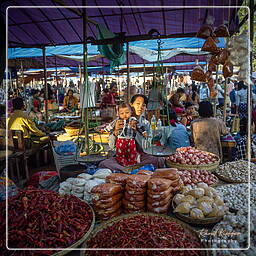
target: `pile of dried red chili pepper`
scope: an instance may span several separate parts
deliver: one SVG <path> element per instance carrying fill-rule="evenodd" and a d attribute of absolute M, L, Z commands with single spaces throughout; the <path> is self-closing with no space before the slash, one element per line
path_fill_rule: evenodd
<path fill-rule="evenodd" d="M 137 215 L 132 217 L 119 220 L 111 225 L 104 228 L 91 237 L 86 243 L 88 248 L 203 248 L 203 247 L 198 238 L 189 231 L 185 229 L 179 224 L 166 219 L 160 216 L 153 216 Z M 184 251 L 166 250 L 162 251 L 139 250 L 135 251 L 86 251 L 85 255 L 103 255 L 101 256 L 110 255 L 162 255 L 179 256 L 186 255 L 193 256 L 204 255 L 204 251 L 194 250 Z"/>
<path fill-rule="evenodd" d="M 60 196 L 57 192 L 35 189 L 21 191 L 17 196 L 9 198 L 8 205 L 8 245 L 12 248 L 65 248 L 70 246 L 82 238 L 90 228 L 93 220 L 93 214 L 91 209 L 87 203 L 82 201 L 74 196 Z M 6 221 L 5 217 L 6 211 L 4 202 L 0 206 L 0 242 L 0 248 L 4 248 L 5 242 L 4 236 L 5 234 L 5 225 Z"/>

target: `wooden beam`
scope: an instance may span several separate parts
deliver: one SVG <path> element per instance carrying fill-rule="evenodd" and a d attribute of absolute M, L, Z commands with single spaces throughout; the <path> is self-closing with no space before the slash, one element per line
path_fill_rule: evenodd
<path fill-rule="evenodd" d="M 44 47 L 42 48 L 43 58 L 43 63 L 44 69 L 43 67 L 44 73 L 44 80 L 45 96 L 45 120 L 47 124 L 48 122 L 48 99 L 49 97 L 48 92 L 47 77 L 46 60 L 46 48 Z"/>

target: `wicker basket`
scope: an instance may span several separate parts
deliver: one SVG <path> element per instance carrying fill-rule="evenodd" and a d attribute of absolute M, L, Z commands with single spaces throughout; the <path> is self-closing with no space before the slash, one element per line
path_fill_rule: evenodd
<path fill-rule="evenodd" d="M 228 183 L 246 183 L 249 181 L 242 180 L 244 181 L 239 180 L 241 181 L 235 180 L 233 180 L 224 176 L 221 175 L 216 172 L 214 172 L 214 173 L 219 179 Z"/>
<path fill-rule="evenodd" d="M 82 248 L 87 248 L 86 242 L 92 239 L 96 236 L 98 232 L 101 232 L 105 227 L 113 225 L 120 220 L 125 219 L 129 219 L 127 218 L 133 217 L 137 215 L 152 216 L 161 217 L 172 222 L 174 222 L 181 225 L 184 229 L 190 232 L 193 236 L 197 237 L 199 241 L 201 241 L 201 242 L 205 249 L 206 248 L 205 244 L 202 242 L 199 237 L 197 232 L 191 227 L 185 223 L 181 221 L 166 215 L 161 214 L 147 213 L 134 213 L 130 214 L 127 214 L 116 217 L 105 222 L 101 224 L 97 227 L 95 229 L 87 238 L 84 243 L 83 242 Z M 200 251 L 202 256 L 206 256 L 208 255 L 208 251 Z M 86 251 L 82 251 L 81 249 L 80 256 L 84 256 L 87 255 Z"/>
<path fill-rule="evenodd" d="M 223 217 L 215 217 L 200 219 L 194 219 L 191 217 L 187 215 L 175 212 L 172 213 L 174 213 L 176 217 L 185 222 L 194 225 L 198 225 L 203 226 L 212 225 L 217 223 L 221 221 Z M 176 207 L 176 205 L 174 201 L 172 199 L 172 208 L 175 209 Z"/>
<path fill-rule="evenodd" d="M 65 126 L 64 129 L 66 133 L 70 136 L 78 136 L 80 132 L 80 128 L 79 127 Z"/>
<path fill-rule="evenodd" d="M 218 157 L 218 160 L 216 162 L 209 164 L 190 165 L 186 164 L 182 164 L 171 162 L 170 160 L 166 160 L 166 164 L 167 166 L 172 168 L 176 168 L 180 170 L 191 170 L 195 169 L 202 170 L 206 170 L 210 172 L 211 172 L 218 168 L 218 167 L 220 163 L 220 159 Z M 207 152 L 208 154 L 217 156 L 211 153 Z"/>
<path fill-rule="evenodd" d="M 54 253 L 52 256 L 60 256 L 68 254 L 68 253 L 73 250 L 72 249 L 76 248 L 82 244 L 89 236 L 94 229 L 95 221 L 95 214 L 91 206 L 87 203 L 91 210 L 93 215 L 93 218 L 92 223 L 89 229 L 83 237 L 75 243 L 66 249 L 71 249 L 69 250 L 65 250 Z"/>

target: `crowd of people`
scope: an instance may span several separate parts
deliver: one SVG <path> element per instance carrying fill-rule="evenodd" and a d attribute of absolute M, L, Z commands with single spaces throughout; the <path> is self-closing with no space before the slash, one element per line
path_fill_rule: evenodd
<path fill-rule="evenodd" d="M 164 159 L 145 154 L 144 149 L 148 143 L 166 146 L 173 150 L 185 146 L 193 145 L 199 149 L 214 153 L 222 158 L 223 156 L 221 142 L 221 137 L 230 134 L 232 130 L 232 122 L 223 122 L 224 91 L 227 94 L 226 106 L 227 115 L 232 119 L 239 118 L 240 131 L 236 131 L 232 138 L 237 141 L 233 156 L 234 160 L 247 158 L 246 153 L 248 114 L 248 86 L 242 81 L 227 81 L 227 88 L 224 90 L 225 82 L 218 78 L 215 87 L 215 101 L 210 98 L 210 91 L 206 83 L 196 84 L 193 80 L 191 84 L 185 84 L 174 91 L 168 91 L 155 79 L 149 86 L 148 97 L 141 91 L 141 86 L 130 86 L 130 102 L 127 101 L 128 97 L 126 89 L 121 100 L 116 81 L 113 81 L 107 85 L 101 80 L 95 82 L 94 96 L 100 111 L 103 122 L 109 123 L 106 129 L 110 132 L 109 141 L 110 148 L 114 151 L 116 156 L 103 161 L 100 165 L 113 170 L 120 170 L 125 166 L 138 163 L 142 164 L 153 163 L 157 167 L 164 167 Z M 32 139 L 33 143 L 45 143 L 49 141 L 49 137 L 37 127 L 38 123 L 43 121 L 46 102 L 52 109 L 55 104 L 58 111 L 70 113 L 79 110 L 80 106 L 79 102 L 80 93 L 79 86 L 73 85 L 67 88 L 52 86 L 48 83 L 48 96 L 44 89 L 32 89 L 28 91 L 21 88 L 9 91 L 8 98 L 8 113 L 7 128 L 13 130 L 22 130 L 25 139 Z M 255 116 L 256 91 L 254 86 L 252 92 L 253 107 L 251 114 L 255 125 Z M 1 105 L 1 127 L 5 127 L 5 108 Z M 252 157 L 255 157 L 256 137 L 253 132 L 252 139 Z M 155 132 L 156 124 L 152 124 L 152 120 L 156 122 L 160 121 L 161 127 Z"/>

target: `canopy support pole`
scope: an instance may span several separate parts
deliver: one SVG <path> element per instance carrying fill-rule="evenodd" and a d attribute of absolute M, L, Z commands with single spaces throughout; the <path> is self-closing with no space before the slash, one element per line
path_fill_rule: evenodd
<path fill-rule="evenodd" d="M 143 60 L 143 89 L 144 95 L 146 92 L 146 71 L 145 64 L 145 60 Z"/>
<path fill-rule="evenodd" d="M 226 123 L 226 119 L 227 115 L 226 111 L 227 109 L 227 78 L 225 78 L 224 93 L 224 100 L 223 115 L 223 119 L 224 123 Z"/>
<path fill-rule="evenodd" d="M 47 78 L 46 61 L 46 50 L 45 45 L 42 49 L 43 55 L 43 64 L 44 76 L 44 80 L 45 96 L 45 120 L 47 124 L 48 122 L 48 100 L 49 96 L 48 93 Z"/>
<path fill-rule="evenodd" d="M 130 75 L 129 60 L 129 42 L 127 42 L 126 45 L 126 51 L 127 67 L 127 102 L 129 102 L 130 98 Z"/>
<path fill-rule="evenodd" d="M 83 65 L 84 67 L 83 72 L 84 84 L 83 82 L 84 90 L 84 95 L 89 98 L 88 87 L 87 66 L 87 55 L 88 51 L 87 46 L 87 10 L 86 8 L 83 8 L 83 14 L 82 12 L 83 22 Z M 88 104 L 85 105 L 87 106 L 83 108 L 82 113 L 82 121 L 84 121 L 85 133 L 85 144 L 86 154 L 89 155 L 89 143 L 88 124 Z M 82 3 L 84 7 L 86 6 L 86 0 L 83 0 Z M 88 102 L 88 98 L 86 100 L 87 104 Z"/>
<path fill-rule="evenodd" d="M 252 48 L 251 50 L 249 46 L 250 56 L 249 60 L 248 58 L 249 63 L 248 78 L 247 77 L 248 83 L 248 87 L 247 94 L 248 100 L 247 98 L 248 106 L 248 114 L 249 116 L 252 112 L 251 113 L 252 107 L 252 87 L 250 83 L 251 81 L 250 76 L 253 69 L 252 68 L 252 58 L 253 60 L 252 52 Z M 250 41 L 252 44 L 253 46 L 254 32 L 254 0 L 250 0 L 249 2 L 250 16 L 250 24 L 249 22 L 250 30 Z M 248 118 L 248 130 L 247 149 L 247 158 L 249 162 L 251 158 L 251 147 L 250 143 L 251 139 L 251 118 Z"/>
<path fill-rule="evenodd" d="M 57 63 L 57 58 L 55 55 L 55 66 L 56 80 L 56 85 L 58 88 L 58 76 Z"/>
<path fill-rule="evenodd" d="M 214 99 L 214 117 L 216 117 L 217 108 L 216 110 L 217 99 L 216 96 L 217 98 L 217 94 Z M 216 83 L 218 83 L 218 75 L 219 65 L 217 65 L 216 68 Z"/>

